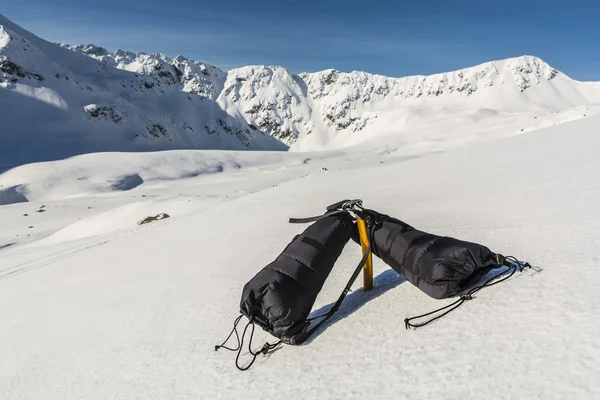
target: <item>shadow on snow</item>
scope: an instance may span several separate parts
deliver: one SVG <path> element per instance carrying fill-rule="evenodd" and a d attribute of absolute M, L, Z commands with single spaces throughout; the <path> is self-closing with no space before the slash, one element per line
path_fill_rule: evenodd
<path fill-rule="evenodd" d="M 346 296 L 339 309 L 333 316 L 318 329 L 306 340 L 305 344 L 309 344 L 332 325 L 349 316 L 370 301 L 382 295 L 392 289 L 405 282 L 405 279 L 394 270 L 389 269 L 376 276 L 373 281 L 373 290 L 365 292 L 361 289 L 356 290 Z M 309 318 L 327 313 L 335 303 L 335 301 L 331 303 L 311 312 Z M 317 319 L 315 323 L 320 322 Z"/>

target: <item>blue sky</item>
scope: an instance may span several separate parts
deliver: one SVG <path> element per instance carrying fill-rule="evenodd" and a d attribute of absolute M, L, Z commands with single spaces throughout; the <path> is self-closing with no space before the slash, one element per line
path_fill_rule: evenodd
<path fill-rule="evenodd" d="M 287 0 L 244 1 L 240 0 L 103 0 L 99 1 L 49 0 L 0 0 L 0 13 L 27 29 L 48 40 L 78 44 L 94 43 L 112 50 L 119 48 L 135 51 L 161 52 L 171 56 L 181 54 L 190 58 L 207 61 L 225 69 L 251 64 L 282 65 L 294 73 L 334 68 L 344 71 L 360 70 L 392 76 L 436 73 L 468 66 L 491 60 L 527 54 L 538 56 L 577 80 L 600 80 L 600 0 L 540 1 L 432 0 L 428 1 L 338 0 L 303 1 Z"/>

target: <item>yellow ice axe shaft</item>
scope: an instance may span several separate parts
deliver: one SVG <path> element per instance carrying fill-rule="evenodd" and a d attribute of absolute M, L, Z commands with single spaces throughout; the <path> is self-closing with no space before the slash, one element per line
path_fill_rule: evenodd
<path fill-rule="evenodd" d="M 357 222 L 358 230 L 362 249 L 363 257 L 368 250 L 369 252 L 366 263 L 363 268 L 363 291 L 370 291 L 373 287 L 373 272 L 372 253 L 369 249 L 369 241 L 365 222 L 361 218 L 357 218 Z"/>

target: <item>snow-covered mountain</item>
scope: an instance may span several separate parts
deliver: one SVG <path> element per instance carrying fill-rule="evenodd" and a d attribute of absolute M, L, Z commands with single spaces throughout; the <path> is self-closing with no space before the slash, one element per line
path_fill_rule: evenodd
<path fill-rule="evenodd" d="M 225 71 L 207 63 L 155 54 L 134 53 L 121 50 L 111 53 L 100 47 L 59 45 L 40 39 L 0 15 L 0 169 L 28 162 L 56 159 L 83 153 L 103 151 L 141 151 L 170 149 L 295 150 L 316 150 L 345 147 L 375 138 L 410 143 L 440 140 L 439 126 L 459 123 L 467 126 L 474 120 L 491 123 L 499 117 L 504 121 L 516 113 L 527 114 L 527 119 L 581 107 L 588 107 L 600 101 L 600 84 L 574 81 L 536 57 L 526 56 L 488 63 L 444 74 L 392 78 L 360 72 L 344 73 L 334 70 L 294 75 L 282 67 L 251 66 Z M 431 130 L 431 120 L 436 120 L 436 129 Z"/>

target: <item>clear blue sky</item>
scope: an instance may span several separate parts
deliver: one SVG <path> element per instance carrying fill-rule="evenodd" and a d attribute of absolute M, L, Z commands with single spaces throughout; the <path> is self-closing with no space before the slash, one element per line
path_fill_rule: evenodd
<path fill-rule="evenodd" d="M 0 0 L 0 12 L 8 18 L 48 40 L 78 44 L 94 43 L 112 50 L 119 48 L 135 51 L 160 52 L 173 56 L 180 54 L 194 59 L 205 60 L 225 69 L 250 64 L 282 65 L 294 73 L 334 68 L 344 71 L 360 70 L 392 76 L 441 72 L 492 60 L 527 54 L 536 55 L 572 77 L 581 80 L 600 80 L 600 0 L 541 1 L 529 0 L 453 0 L 392 1 L 374 0 L 304 0 L 209 0 Z"/>

